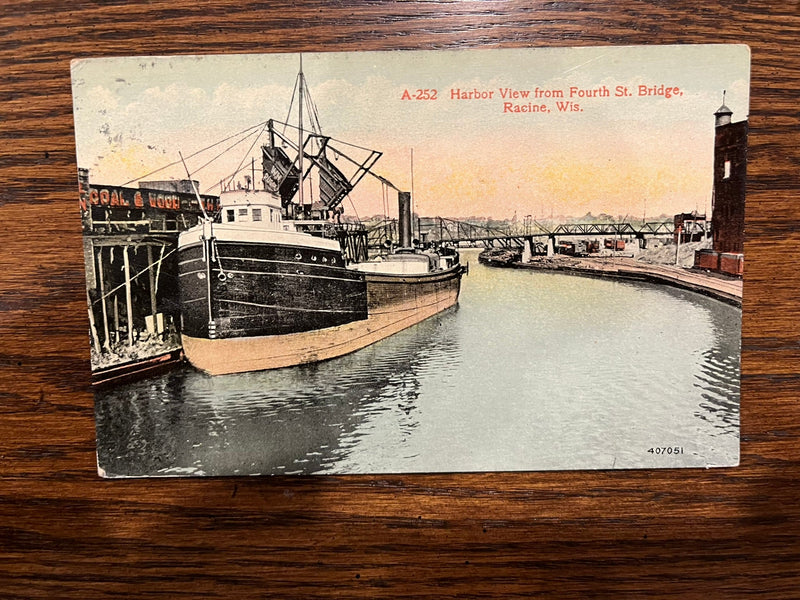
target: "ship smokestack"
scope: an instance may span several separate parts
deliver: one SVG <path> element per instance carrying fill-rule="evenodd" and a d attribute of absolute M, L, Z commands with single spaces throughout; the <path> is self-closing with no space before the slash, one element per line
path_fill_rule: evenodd
<path fill-rule="evenodd" d="M 411 202 L 411 196 L 410 192 L 405 192 L 399 191 L 398 196 L 399 218 L 398 222 L 399 236 L 399 244 L 401 248 L 412 248 L 412 225 Z"/>

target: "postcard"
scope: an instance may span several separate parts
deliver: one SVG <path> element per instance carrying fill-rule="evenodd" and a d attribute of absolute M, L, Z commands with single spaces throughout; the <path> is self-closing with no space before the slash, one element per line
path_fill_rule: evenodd
<path fill-rule="evenodd" d="M 653 46 L 132 57 L 74 60 L 72 70 L 80 216 L 83 229 L 88 331 L 96 418 L 98 471 L 104 477 L 410 473 L 737 466 L 739 459 L 741 309 L 750 53 L 743 45 Z"/>

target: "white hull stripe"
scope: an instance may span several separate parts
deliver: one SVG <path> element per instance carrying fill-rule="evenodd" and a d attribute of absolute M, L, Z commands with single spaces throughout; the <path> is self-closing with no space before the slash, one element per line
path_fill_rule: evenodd
<path fill-rule="evenodd" d="M 363 311 L 355 310 L 316 309 L 296 307 L 292 307 L 276 305 L 268 305 L 250 302 L 235 300 L 221 298 L 217 301 L 232 304 L 237 304 L 257 307 L 295 312 L 320 313 L 351 314 L 357 314 Z M 245 315 L 242 318 L 249 316 Z"/>
<path fill-rule="evenodd" d="M 351 278 L 331 277 L 327 276 L 304 274 L 306 273 L 279 273 L 265 272 L 243 271 L 227 269 L 222 269 L 226 273 L 249 275 L 285 277 L 298 277 L 314 279 L 331 280 L 357 283 L 361 283 L 363 279 Z M 205 269 L 201 270 L 198 270 L 180 273 L 178 277 L 182 277 L 198 273 L 205 273 Z M 213 271 L 220 271 L 216 267 Z"/>
<path fill-rule="evenodd" d="M 323 251 L 342 252 L 338 241 L 327 238 L 316 237 L 304 234 L 281 232 L 267 232 L 269 239 L 255 239 L 245 235 L 240 238 L 237 236 L 228 238 L 216 236 L 214 238 L 218 244 L 224 244 L 250 246 L 257 246 L 288 247 L 294 250 L 303 249 L 314 251 Z M 178 248 L 182 251 L 197 246 L 202 246 L 203 242 L 199 234 L 192 236 L 187 235 L 188 231 L 180 234 Z"/>
<path fill-rule="evenodd" d="M 263 259 L 245 257 L 219 256 L 224 261 L 243 260 L 262 263 L 275 264 L 304 265 L 319 267 L 338 269 L 342 269 L 345 267 L 320 262 L 294 261 Z M 201 257 L 196 257 L 188 260 L 180 261 L 179 265 L 183 266 L 184 265 L 199 261 L 205 263 L 204 259 Z"/>

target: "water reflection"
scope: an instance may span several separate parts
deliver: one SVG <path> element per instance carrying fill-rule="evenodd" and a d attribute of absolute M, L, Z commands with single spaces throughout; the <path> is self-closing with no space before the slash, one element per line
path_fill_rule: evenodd
<path fill-rule="evenodd" d="M 453 471 L 667 466 L 700 466 L 735 463 L 738 459 L 740 310 L 708 298 L 660 286 L 521 271 L 489 269 L 476 264 L 473 257 L 470 274 L 464 281 L 460 306 L 354 354 L 315 365 L 210 378 L 187 366 L 162 376 L 96 394 L 98 459 L 110 476 Z M 646 452 L 653 446 L 675 445 L 684 449 L 681 456 L 655 456 Z"/>
<path fill-rule="evenodd" d="M 208 377 L 187 366 L 161 377 L 130 384 L 95 395 L 99 460 L 109 474 L 132 476 L 151 474 L 241 474 L 312 473 L 346 456 L 355 439 L 349 436 L 369 418 L 387 417 L 393 420 L 399 436 L 409 436 L 418 424 L 417 405 L 419 377 L 435 371 L 446 372 L 449 365 L 457 361 L 458 351 L 449 321 L 455 319 L 455 308 L 419 326 L 350 356 L 313 365 L 247 374 Z"/>

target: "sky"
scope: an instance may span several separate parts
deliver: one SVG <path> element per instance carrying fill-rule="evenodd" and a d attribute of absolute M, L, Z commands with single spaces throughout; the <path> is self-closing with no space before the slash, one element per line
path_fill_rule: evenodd
<path fill-rule="evenodd" d="M 315 53 L 302 54 L 303 69 L 324 135 L 384 153 L 373 170 L 399 188 L 413 192 L 416 213 L 424 216 L 512 218 L 609 214 L 639 219 L 695 210 L 710 211 L 715 113 L 724 99 L 736 122 L 748 118 L 750 49 L 741 45 L 662 46 Z M 300 54 L 257 54 L 154 57 L 128 57 L 74 60 L 72 67 L 77 166 L 89 169 L 92 184 L 136 186 L 139 179 L 186 179 L 179 157 L 182 153 L 202 192 L 219 193 L 213 186 L 249 159 L 254 134 L 209 165 L 204 164 L 240 138 L 233 138 L 201 154 L 195 152 L 270 119 L 286 120 L 300 63 Z M 344 203 L 346 213 L 363 217 L 383 212 L 383 192 L 377 179 L 366 178 Z M 396 192 L 391 193 L 389 215 L 396 216 Z M 502 96 L 505 89 L 522 92 L 517 98 Z M 173 167 L 147 175 L 177 160 Z M 680 89 L 667 97 L 666 88 Z"/>

